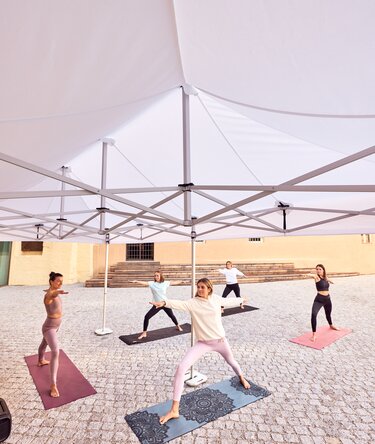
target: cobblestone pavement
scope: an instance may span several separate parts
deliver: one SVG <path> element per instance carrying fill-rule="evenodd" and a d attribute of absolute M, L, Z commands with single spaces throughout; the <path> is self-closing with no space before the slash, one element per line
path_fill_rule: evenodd
<path fill-rule="evenodd" d="M 249 297 L 249 303 L 261 309 L 256 311 L 225 317 L 223 322 L 234 353 L 248 378 L 270 390 L 271 396 L 236 411 L 177 439 L 172 443 L 214 444 L 279 443 L 326 444 L 348 444 L 375 443 L 375 392 L 374 375 L 375 353 L 375 275 L 336 279 L 332 287 L 333 319 L 336 325 L 351 328 L 355 331 L 322 351 L 296 345 L 287 340 L 309 330 L 311 304 L 315 295 L 314 282 L 310 280 L 241 285 L 242 294 Z M 137 439 L 125 422 L 124 415 L 171 398 L 174 369 L 190 343 L 189 335 L 128 347 L 117 336 L 140 331 L 150 296 L 148 288 L 108 289 L 107 326 L 113 329 L 113 335 L 98 337 L 93 331 L 101 326 L 103 289 L 91 289 L 78 285 L 64 286 L 70 293 L 64 297 L 64 318 L 59 334 L 60 346 L 96 389 L 97 394 L 56 409 L 45 411 L 24 361 L 24 356 L 36 353 L 41 337 L 40 329 L 45 317 L 42 301 L 44 287 L 0 287 L 0 321 L 1 331 L 0 354 L 0 397 L 5 399 L 11 412 L 13 429 L 7 443 L 35 444 L 86 443 L 138 443 Z M 197 369 L 207 375 L 210 384 L 232 376 L 232 371 L 218 354 L 207 354 L 198 362 Z M 190 287 L 171 287 L 168 297 L 184 299 L 190 297 Z M 170 320 L 163 312 L 151 320 L 150 329 L 170 326 Z M 191 321 L 186 314 L 175 312 L 181 323 Z M 325 324 L 323 309 L 319 314 L 318 325 Z M 216 293 L 220 294 L 224 286 L 215 286 Z"/>

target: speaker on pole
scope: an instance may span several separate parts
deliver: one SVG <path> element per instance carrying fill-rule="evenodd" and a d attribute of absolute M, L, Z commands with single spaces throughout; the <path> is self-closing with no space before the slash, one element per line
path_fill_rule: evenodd
<path fill-rule="evenodd" d="M 2 442 L 6 440 L 9 436 L 11 432 L 11 415 L 4 399 L 0 398 L 0 442 Z"/>

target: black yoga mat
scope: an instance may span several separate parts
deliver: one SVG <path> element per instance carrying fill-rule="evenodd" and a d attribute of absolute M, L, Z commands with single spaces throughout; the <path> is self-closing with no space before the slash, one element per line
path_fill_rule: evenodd
<path fill-rule="evenodd" d="M 142 444 L 162 444 L 202 426 L 207 423 L 258 400 L 270 395 L 269 391 L 249 381 L 251 385 L 250 389 L 244 389 L 237 376 L 227 380 L 225 380 L 202 389 L 198 389 L 182 396 L 180 407 L 180 415 L 178 419 L 173 419 L 162 425 L 159 422 L 159 418 L 167 413 L 171 406 L 171 401 L 164 402 L 147 408 L 125 416 L 126 421 Z"/>
<path fill-rule="evenodd" d="M 259 308 L 247 305 L 244 305 L 244 307 L 242 310 L 239 305 L 238 307 L 228 308 L 224 309 L 224 314 L 223 312 L 222 316 L 226 316 L 235 314 L 247 312 L 255 310 L 258 310 Z"/>
<path fill-rule="evenodd" d="M 136 333 L 138 334 L 123 335 L 118 338 L 128 345 L 132 345 L 145 343 L 167 338 L 184 334 L 191 332 L 191 325 L 188 323 L 180 325 L 183 330 L 182 332 L 177 330 L 175 326 L 163 328 L 155 330 L 149 331 L 147 333 L 147 337 L 142 339 L 138 339 L 141 333 L 142 332 Z"/>

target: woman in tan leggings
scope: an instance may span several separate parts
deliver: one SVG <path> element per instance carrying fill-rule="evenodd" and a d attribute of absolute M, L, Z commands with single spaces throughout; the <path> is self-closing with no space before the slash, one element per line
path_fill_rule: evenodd
<path fill-rule="evenodd" d="M 50 395 L 53 397 L 60 397 L 57 387 L 57 374 L 59 362 L 59 349 L 57 336 L 57 332 L 61 324 L 62 318 L 62 304 L 60 296 L 62 294 L 69 294 L 63 290 L 60 289 L 63 283 L 63 275 L 59 273 L 51 272 L 49 276 L 49 282 L 50 286 L 44 297 L 44 303 L 47 314 L 47 317 L 42 327 L 43 338 L 38 350 L 38 366 L 50 364 L 50 370 L 51 384 Z M 47 346 L 48 345 L 51 350 L 51 361 L 47 361 L 44 356 Z"/>

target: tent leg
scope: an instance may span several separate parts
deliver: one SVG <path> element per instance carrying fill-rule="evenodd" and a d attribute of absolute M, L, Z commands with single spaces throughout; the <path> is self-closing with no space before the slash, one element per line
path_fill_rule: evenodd
<path fill-rule="evenodd" d="M 95 334 L 101 336 L 113 333 L 113 332 L 110 328 L 106 327 L 105 328 L 106 314 L 106 302 L 107 298 L 108 276 L 108 264 L 109 242 L 109 234 L 106 234 L 106 239 L 105 260 L 105 276 L 104 285 L 103 304 L 102 323 L 102 327 L 98 329 L 95 330 Z"/>
<path fill-rule="evenodd" d="M 186 372 L 184 377 L 184 381 L 188 386 L 195 387 L 201 384 L 206 382 L 208 378 L 204 375 L 195 370 L 192 365 L 191 368 Z M 192 268 L 191 291 L 191 297 L 195 297 L 195 279 L 196 281 L 195 272 L 195 241 L 196 234 L 193 226 L 191 234 L 191 246 Z M 191 345 L 194 346 L 194 339 L 193 328 L 191 334 Z"/>

